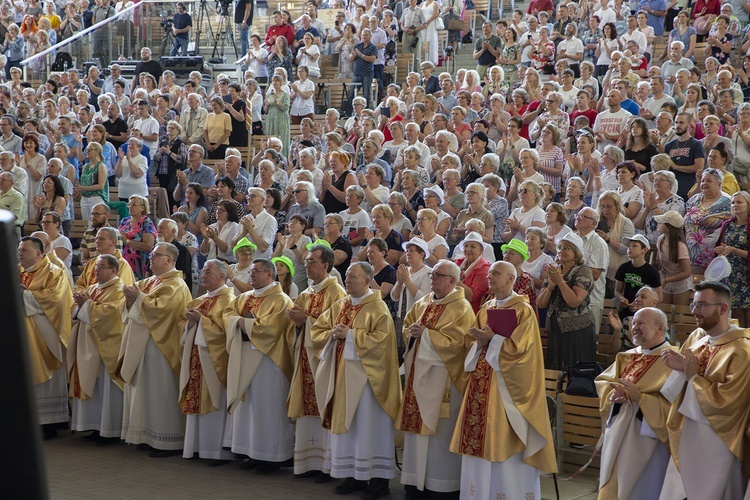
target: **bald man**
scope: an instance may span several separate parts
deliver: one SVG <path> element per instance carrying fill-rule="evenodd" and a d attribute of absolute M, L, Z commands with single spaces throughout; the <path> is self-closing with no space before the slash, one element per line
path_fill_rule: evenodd
<path fill-rule="evenodd" d="M 617 355 L 616 361 L 596 379 L 596 385 L 600 400 L 601 419 L 606 422 L 602 453 L 599 498 L 658 498 L 670 458 L 668 446 L 669 438 L 666 422 L 671 404 L 660 392 L 662 387 L 672 372 L 662 359 L 662 350 L 676 349 L 664 339 L 669 325 L 665 313 L 653 307 L 642 307 L 634 315 L 631 328 L 632 338 L 635 347 Z"/>
<path fill-rule="evenodd" d="M 620 321 L 617 311 L 610 311 L 608 317 L 610 325 L 613 330 L 611 342 L 613 352 L 625 351 L 636 347 L 633 341 L 630 326 L 632 316 L 627 317 Z M 659 302 L 658 294 L 652 287 L 644 286 L 637 291 L 634 303 L 634 313 L 645 307 L 655 307 Z"/>

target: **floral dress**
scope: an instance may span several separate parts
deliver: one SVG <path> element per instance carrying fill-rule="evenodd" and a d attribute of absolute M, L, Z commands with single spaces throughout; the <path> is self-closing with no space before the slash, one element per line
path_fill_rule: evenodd
<path fill-rule="evenodd" d="M 720 65 L 729 62 L 730 56 L 730 52 L 725 52 L 719 47 L 712 45 L 710 49 L 712 56 L 718 60 Z M 722 44 L 733 41 L 733 35 L 727 32 L 722 38 L 718 38 L 719 42 Z"/>
<path fill-rule="evenodd" d="M 394 37 L 388 37 L 386 44 L 392 41 L 396 42 L 397 50 L 393 53 L 385 53 L 384 56 L 385 67 L 397 67 L 398 41 L 398 37 L 399 27 L 398 23 L 395 19 L 390 26 L 389 29 L 394 32 Z"/>
<path fill-rule="evenodd" d="M 730 197 L 723 193 L 715 203 L 709 207 L 700 205 L 704 194 L 700 193 L 695 195 L 687 201 L 685 220 L 684 224 L 691 263 L 696 266 L 706 267 L 715 256 L 714 249 L 720 235 L 722 225 L 730 216 Z"/>
<path fill-rule="evenodd" d="M 270 93 L 266 98 L 268 105 L 268 113 L 265 126 L 265 130 L 268 135 L 278 137 L 281 141 L 283 146 L 282 153 L 285 157 L 288 157 L 290 140 L 290 95 L 282 90 L 278 95 L 274 93 Z M 277 101 L 280 106 L 277 105 Z"/>
<path fill-rule="evenodd" d="M 750 287 L 748 287 L 748 265 L 747 258 L 732 253 L 726 256 L 730 264 L 732 272 L 728 277 L 720 280 L 731 289 L 732 305 L 732 309 L 750 308 Z M 723 235 L 722 240 L 724 244 L 743 250 L 748 250 L 747 225 L 738 225 L 735 220 L 726 226 Z"/>
<path fill-rule="evenodd" d="M 548 39 L 544 45 L 553 53 L 548 57 L 544 55 L 541 49 L 542 41 L 538 42 L 532 56 L 532 63 L 535 70 L 545 72 L 545 74 L 550 74 L 554 73 L 555 57 L 555 45 L 552 40 Z"/>
<path fill-rule="evenodd" d="M 354 62 L 349 60 L 349 57 L 352 53 L 353 48 L 360 40 L 356 37 L 351 37 L 354 42 L 352 45 L 346 42 L 342 44 L 340 52 L 339 65 L 339 69 L 338 74 L 343 78 L 349 78 L 353 73 L 353 66 Z"/>
<path fill-rule="evenodd" d="M 673 210 L 684 216 L 685 212 L 685 202 L 681 197 L 675 194 L 665 201 L 659 203 L 657 207 L 663 214 L 670 210 Z M 655 221 L 655 216 L 650 210 L 645 219 L 645 235 L 651 244 L 653 246 L 657 245 L 660 234 L 658 230 L 659 223 Z"/>
<path fill-rule="evenodd" d="M 133 226 L 131 225 L 132 217 L 130 216 L 123 218 L 120 223 L 118 230 L 125 233 L 128 239 L 138 242 L 143 242 L 143 234 L 152 234 L 156 240 L 156 227 L 148 216 L 144 216 Z M 134 249 L 128 245 L 123 246 L 123 257 L 130 265 L 137 280 L 143 279 L 148 276 L 150 251 L 139 251 Z"/>
<path fill-rule="evenodd" d="M 520 46 L 517 42 L 512 45 L 504 44 L 501 49 L 502 57 L 503 57 L 509 60 L 515 60 L 518 56 L 520 50 Z M 518 80 L 518 66 L 515 64 L 502 64 L 501 66 L 504 72 L 505 81 Z"/>

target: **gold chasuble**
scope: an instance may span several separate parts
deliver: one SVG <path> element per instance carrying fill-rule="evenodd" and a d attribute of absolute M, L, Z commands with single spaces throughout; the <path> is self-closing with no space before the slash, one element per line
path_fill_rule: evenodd
<path fill-rule="evenodd" d="M 63 366 L 63 350 L 60 345 L 67 347 L 72 327 L 71 313 L 74 305 L 72 293 L 68 279 L 65 274 L 66 270 L 51 263 L 46 254 L 39 262 L 27 270 L 20 272 L 20 282 L 33 297 L 41 309 L 30 314 L 28 307 L 25 320 L 29 342 L 29 352 L 31 360 L 34 386 L 43 383 L 51 379 L 55 371 Z"/>
<path fill-rule="evenodd" d="M 198 309 L 202 315 L 201 322 L 193 324 L 186 323 L 182 340 L 183 350 L 180 374 L 180 408 L 184 414 L 207 414 L 220 409 L 221 387 L 226 387 L 229 356 L 226 350 L 226 336 L 224 328 L 223 313 L 227 307 L 235 298 L 233 289 L 225 286 L 216 291 L 214 296 L 205 294 L 190 302 L 185 309 Z"/>
<path fill-rule="evenodd" d="M 88 401 L 94 394 L 95 386 L 102 362 L 113 381 L 122 389 L 124 384 L 115 377 L 118 355 L 122 340 L 123 326 L 122 315 L 125 305 L 125 299 L 122 289 L 123 282 L 117 277 L 100 287 L 95 283 L 85 289 L 91 299 L 82 306 L 87 309 L 88 323 L 79 319 L 75 320 L 67 354 L 70 386 L 68 396 Z"/>
<path fill-rule="evenodd" d="M 226 348 L 228 352 L 227 395 L 228 410 L 230 414 L 238 403 L 243 399 L 264 356 L 268 356 L 282 371 L 289 381 L 293 373 L 292 350 L 294 338 L 294 324 L 288 317 L 287 310 L 293 306 L 293 302 L 283 291 L 280 284 L 276 282 L 256 297 L 257 290 L 246 292 L 238 296 L 225 308 L 223 316 L 226 334 Z M 246 334 L 242 332 L 240 321 L 244 322 Z"/>
<path fill-rule="evenodd" d="M 396 420 L 401 397 L 401 387 L 398 373 L 397 346 L 392 317 L 381 297 L 380 291 L 375 291 L 354 306 L 349 296 L 342 298 L 320 316 L 312 328 L 311 336 L 313 347 L 321 360 L 316 374 L 315 385 L 317 400 L 324 427 L 336 434 L 342 434 L 348 431 L 365 386 L 368 382 L 379 405 L 392 420 Z M 346 339 L 336 340 L 332 338 L 332 327 L 341 323 L 353 330 L 353 345 L 359 360 L 346 360 L 344 351 Z"/>
<path fill-rule="evenodd" d="M 91 258 L 86 263 L 75 285 L 75 292 L 79 292 L 96 283 L 95 270 L 95 265 L 98 258 Z M 124 260 L 120 251 L 117 249 L 113 255 L 118 259 L 119 265 L 118 275 L 122 281 L 122 284 L 130 286 L 135 282 L 135 277 L 131 268 L 127 261 Z"/>
<path fill-rule="evenodd" d="M 477 457 L 492 462 L 502 462 L 523 451 L 523 463 L 545 472 L 556 472 L 557 468 L 545 397 L 544 368 L 541 340 L 535 313 L 527 298 L 513 292 L 508 300 L 500 307 L 495 298 L 485 303 L 478 312 L 475 327 L 480 328 L 487 324 L 487 309 L 515 309 L 518 326 L 509 338 L 503 340 L 497 360 L 487 360 L 488 345 L 480 353 L 475 369 L 470 375 L 450 448 L 451 452 Z M 504 400 L 502 392 L 507 390 L 508 404 Z M 501 369 L 496 373 L 490 363 L 494 364 Z M 516 429 L 523 430 L 519 436 Z M 475 343 L 469 357 L 476 347 Z"/>
<path fill-rule="evenodd" d="M 692 380 L 698 402 L 703 413 L 714 431 L 729 450 L 740 462 L 744 477 L 750 476 L 750 460 L 746 456 L 750 448 L 750 408 L 748 392 L 750 385 L 750 329 L 737 329 L 731 330 L 716 340 L 714 344 L 708 343 L 708 336 L 703 329 L 697 328 L 680 348 L 683 353 L 689 348 L 696 356 L 700 364 L 697 374 Z M 679 410 L 685 394 L 684 388 L 672 405 L 667 422 L 672 456 L 679 468 L 679 447 L 683 417 Z"/>
<path fill-rule="evenodd" d="M 600 401 L 600 412 L 603 423 L 609 422 L 613 403 L 610 397 L 613 390 L 610 383 L 619 383 L 619 379 L 626 379 L 633 383 L 640 393 L 639 399 L 631 404 L 621 404 L 614 424 L 607 426 L 602 452 L 599 498 L 627 498 L 641 476 L 648 461 L 657 446 L 656 440 L 642 437 L 641 421 L 635 417 L 639 409 L 642 413 L 643 419 L 654 432 L 660 442 L 669 448 L 669 438 L 666 425 L 671 404 L 660 392 L 662 387 L 672 372 L 661 359 L 661 354 L 665 349 L 676 349 L 666 342 L 649 353 L 643 353 L 640 348 L 618 353 L 615 362 L 596 378 L 596 386 Z"/>
<path fill-rule="evenodd" d="M 319 284 L 307 288 L 295 299 L 295 304 L 304 310 L 309 317 L 300 331 L 296 335 L 294 346 L 294 372 L 287 404 L 289 418 L 297 418 L 311 416 L 320 416 L 318 405 L 315 393 L 315 384 L 314 375 L 317 369 L 318 363 L 312 344 L 311 335 L 312 326 L 321 314 L 346 295 L 345 290 L 339 285 L 338 280 L 335 276 L 329 276 Z"/>
<path fill-rule="evenodd" d="M 191 300 L 191 294 L 179 270 L 173 269 L 157 277 L 153 276 L 136 282 L 135 286 L 139 288 L 141 293 L 135 302 L 140 302 L 142 325 L 131 319 L 126 322 L 123 334 L 123 340 L 118 357 L 118 363 L 115 375 L 126 383 L 130 382 L 143 358 L 150 336 L 171 367 L 175 377 L 179 377 L 181 354 L 180 337 L 185 321 L 184 311 Z M 123 321 L 127 318 L 128 310 L 123 311 Z"/>
<path fill-rule="evenodd" d="M 469 349 L 471 338 L 465 334 L 473 325 L 476 318 L 471 305 L 465 298 L 463 289 L 456 289 L 441 300 L 436 300 L 433 293 L 423 297 L 414 304 L 404 319 L 403 333 L 406 345 L 413 343 L 405 355 L 404 363 L 406 378 L 403 401 L 395 425 L 398 430 L 423 435 L 434 435 L 437 428 L 438 418 L 450 418 L 450 383 L 452 382 L 463 395 L 468 377 L 464 369 L 464 362 Z M 422 353 L 422 343 L 425 335 L 429 336 L 429 344 L 445 366 L 437 366 Z M 427 329 L 420 338 L 409 340 L 409 327 L 415 323 L 419 323 Z"/>

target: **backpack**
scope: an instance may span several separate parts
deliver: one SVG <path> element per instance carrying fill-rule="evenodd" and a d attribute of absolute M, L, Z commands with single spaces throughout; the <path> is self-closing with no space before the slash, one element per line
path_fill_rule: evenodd
<path fill-rule="evenodd" d="M 588 397 L 598 397 L 594 382 L 597 376 L 603 372 L 603 368 L 596 361 L 587 361 L 585 362 L 580 362 L 569 368 L 567 374 L 568 382 L 565 394 Z"/>
<path fill-rule="evenodd" d="M 53 63 L 50 68 L 51 71 L 58 72 L 63 72 L 73 67 L 73 61 L 71 55 L 65 52 L 58 52 Z"/>

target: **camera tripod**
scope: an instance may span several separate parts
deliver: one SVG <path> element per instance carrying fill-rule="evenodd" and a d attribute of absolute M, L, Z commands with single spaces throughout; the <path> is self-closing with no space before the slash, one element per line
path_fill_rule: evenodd
<path fill-rule="evenodd" d="M 233 31 L 234 29 L 230 12 L 232 3 L 227 0 L 220 0 L 217 4 L 217 12 L 219 15 L 219 22 L 216 31 L 213 30 L 211 23 L 211 15 L 208 10 L 207 1 L 201 0 L 198 15 L 198 27 L 196 31 L 196 35 L 195 54 L 199 54 L 200 42 L 204 20 L 207 24 L 209 37 L 213 42 L 212 54 L 209 63 L 223 63 L 225 56 L 225 45 L 228 40 L 234 50 L 235 58 L 239 57 Z"/>
<path fill-rule="evenodd" d="M 172 30 L 171 26 L 169 27 L 165 27 L 163 37 L 161 43 L 161 47 L 160 56 L 168 56 L 171 52 L 174 42 L 174 37 L 172 34 Z"/>

